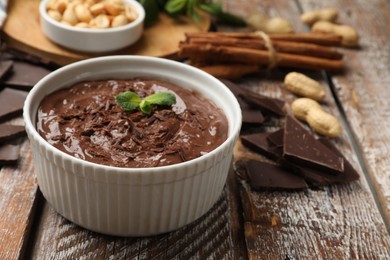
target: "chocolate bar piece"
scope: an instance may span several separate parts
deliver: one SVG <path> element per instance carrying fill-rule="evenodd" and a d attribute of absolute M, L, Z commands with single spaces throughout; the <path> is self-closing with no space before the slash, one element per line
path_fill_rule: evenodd
<path fill-rule="evenodd" d="M 242 97 L 244 101 L 245 101 L 253 107 L 262 109 L 263 112 L 268 112 L 278 116 L 285 116 L 286 112 L 284 109 L 285 106 L 285 102 L 281 100 L 261 95 L 252 91 L 247 91 L 243 93 L 239 93 L 239 97 Z"/>
<path fill-rule="evenodd" d="M 280 158 L 282 154 L 282 150 L 277 148 L 278 147 L 271 147 L 267 139 L 269 133 L 259 132 L 261 133 L 257 133 L 246 135 L 242 135 L 241 137 L 241 141 L 244 146 L 271 159 L 276 160 Z"/>
<path fill-rule="evenodd" d="M 13 61 L 1 61 L 0 64 L 0 81 L 1 83 L 4 79 L 6 77 L 10 74 L 13 68 Z"/>
<path fill-rule="evenodd" d="M 242 109 L 242 123 L 248 125 L 260 125 L 264 123 L 265 119 L 263 115 L 260 110 L 246 109 Z"/>
<path fill-rule="evenodd" d="M 26 90 L 30 90 L 38 81 L 51 72 L 50 70 L 43 67 L 26 62 L 22 61 L 14 61 L 13 70 L 12 74 L 4 80 L 4 84 L 9 87 L 19 89 Z"/>
<path fill-rule="evenodd" d="M 283 189 L 288 190 L 303 189 L 308 188 L 308 186 L 304 179 L 296 175 L 290 171 L 279 166 L 264 162 L 253 160 L 249 160 L 245 166 L 249 181 L 250 186 L 254 189 Z"/>
<path fill-rule="evenodd" d="M 267 140 L 273 145 L 271 146 L 282 147 L 283 147 L 284 143 L 283 141 L 285 140 L 283 138 L 284 134 L 284 130 L 283 128 L 271 133 L 267 136 Z"/>
<path fill-rule="evenodd" d="M 284 129 L 284 137 L 283 156 L 286 160 L 291 161 L 297 164 L 315 168 L 330 172 L 340 173 L 344 171 L 344 159 L 340 156 L 336 154 L 318 140 L 296 120 L 290 116 L 287 116 Z"/>
<path fill-rule="evenodd" d="M 0 142 L 2 143 L 9 140 L 19 137 L 24 136 L 26 132 L 24 126 L 14 125 L 4 124 L 0 124 Z"/>
<path fill-rule="evenodd" d="M 21 115 L 23 110 L 23 106 L 25 99 L 27 95 L 27 92 L 8 88 L 6 88 L 1 91 L 0 92 L 0 122 L 3 122 L 14 117 Z"/>
<path fill-rule="evenodd" d="M 321 138 L 318 140 L 322 143 L 332 151 L 336 154 L 344 159 L 344 170 L 342 176 L 343 174 L 343 178 L 341 181 L 346 182 L 354 181 L 359 179 L 359 175 L 357 171 L 354 169 L 352 165 L 338 149 L 331 143 L 329 139 L 325 138 Z M 338 178 L 337 181 L 340 181 Z"/>
<path fill-rule="evenodd" d="M 240 94 L 246 93 L 247 89 L 243 88 L 232 82 L 228 80 L 220 79 L 222 83 L 224 83 L 236 97 L 240 105 L 241 109 L 250 109 L 250 107 L 248 103 L 243 100 L 240 96 Z"/>
<path fill-rule="evenodd" d="M 6 145 L 4 145 L 0 146 L 0 165 L 7 165 L 16 164 L 19 158 L 20 145 L 16 145 L 8 144 Z"/>

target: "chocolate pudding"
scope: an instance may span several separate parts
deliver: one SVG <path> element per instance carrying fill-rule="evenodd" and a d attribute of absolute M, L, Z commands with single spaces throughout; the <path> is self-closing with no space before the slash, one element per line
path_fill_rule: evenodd
<path fill-rule="evenodd" d="M 45 97 L 38 108 L 37 119 L 37 130 L 50 144 L 64 152 L 87 161 L 110 166 L 135 168 L 144 167 L 154 167 L 174 164 L 190 160 L 206 154 L 216 148 L 225 141 L 228 135 L 228 124 L 224 113 L 211 101 L 198 92 L 180 87 L 166 81 L 150 79 L 133 79 L 129 80 L 113 80 L 82 82 L 74 85 L 69 88 L 59 90 Z M 176 97 L 176 103 L 170 107 L 166 106 L 154 106 L 151 115 L 144 114 L 139 109 L 132 111 L 124 111 L 115 100 L 115 96 L 125 91 L 133 91 L 142 98 L 158 92 L 172 92 Z"/>

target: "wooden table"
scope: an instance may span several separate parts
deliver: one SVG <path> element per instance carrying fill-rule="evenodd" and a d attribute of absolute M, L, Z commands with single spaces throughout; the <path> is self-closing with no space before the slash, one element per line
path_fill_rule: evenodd
<path fill-rule="evenodd" d="M 327 108 L 343 122 L 343 136 L 335 142 L 362 176 L 358 182 L 296 192 L 256 192 L 251 190 L 248 185 L 236 172 L 232 171 L 223 194 L 217 204 L 201 219 L 177 231 L 162 235 L 144 238 L 119 238 L 97 234 L 74 225 L 57 214 L 44 200 L 37 185 L 28 140 L 23 144 L 22 157 L 18 167 L 2 167 L 0 173 L 0 259 L 32 258 L 39 259 L 224 259 L 390 259 L 390 99 L 390 35 L 389 31 L 390 17 L 390 0 L 359 1 L 355 0 L 334 0 L 324 1 L 304 0 L 291 1 L 275 0 L 224 0 L 224 9 L 245 16 L 256 10 L 274 16 L 280 16 L 289 20 L 297 32 L 304 32 L 309 29 L 299 21 L 299 15 L 304 11 L 330 6 L 339 10 L 339 21 L 356 27 L 361 37 L 359 49 L 342 49 L 347 70 L 342 74 L 308 73 L 328 87 Z M 292 100 L 293 96 L 283 89 L 282 80 L 287 71 L 275 70 L 242 79 L 237 82 L 241 87 L 251 89 L 266 95 Z"/>

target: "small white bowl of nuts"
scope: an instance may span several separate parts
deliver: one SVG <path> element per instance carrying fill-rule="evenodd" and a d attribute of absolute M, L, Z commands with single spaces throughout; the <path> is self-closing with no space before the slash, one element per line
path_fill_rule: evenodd
<path fill-rule="evenodd" d="M 69 49 L 81 52 L 95 53 L 102 52 L 110 52 L 124 48 L 134 43 L 141 37 L 143 30 L 143 23 L 145 15 L 145 11 L 140 3 L 134 0 L 42 0 L 39 8 L 41 28 L 46 36 L 55 43 Z"/>

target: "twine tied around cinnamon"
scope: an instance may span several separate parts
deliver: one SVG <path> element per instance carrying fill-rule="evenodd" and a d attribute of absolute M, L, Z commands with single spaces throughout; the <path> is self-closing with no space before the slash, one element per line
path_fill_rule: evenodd
<path fill-rule="evenodd" d="M 269 58 L 268 70 L 271 70 L 276 67 L 277 63 L 278 63 L 277 54 L 277 53 L 274 47 L 271 39 L 269 36 L 269 35 L 262 31 L 256 31 L 255 30 L 254 35 L 260 36 L 263 40 L 266 48 L 268 50 Z"/>

